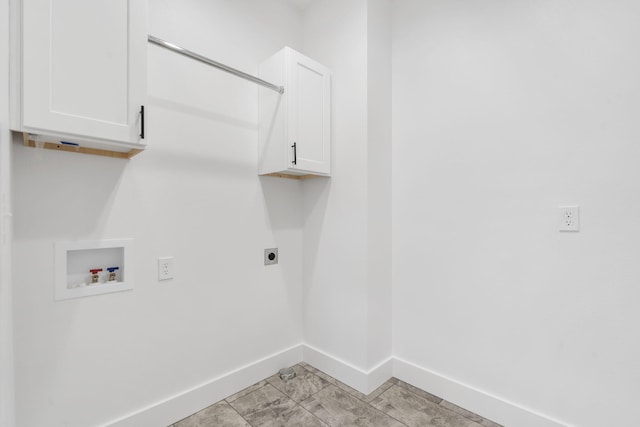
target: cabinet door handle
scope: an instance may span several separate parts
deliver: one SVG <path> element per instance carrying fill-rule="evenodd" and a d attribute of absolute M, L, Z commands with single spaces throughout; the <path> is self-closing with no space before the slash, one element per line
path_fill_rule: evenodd
<path fill-rule="evenodd" d="M 297 164 L 297 144 L 295 141 L 292 146 L 293 150 L 293 159 L 292 164 L 295 165 Z"/>
<path fill-rule="evenodd" d="M 143 139 L 145 138 L 144 133 L 145 135 L 144 111 L 144 105 L 141 105 L 140 109 L 141 125 L 141 129 L 140 138 Z"/>

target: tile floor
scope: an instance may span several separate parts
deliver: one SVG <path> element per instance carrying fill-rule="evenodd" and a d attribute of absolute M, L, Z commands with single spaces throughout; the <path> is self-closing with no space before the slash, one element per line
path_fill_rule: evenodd
<path fill-rule="evenodd" d="M 296 377 L 285 382 L 276 374 L 225 399 L 212 405 L 193 415 L 168 427 L 199 427 L 222 426 L 228 427 L 265 426 L 299 426 L 304 427 L 327 426 L 357 426 L 404 427 L 408 426 L 463 427 L 497 427 L 501 426 L 399 380 L 392 378 L 369 395 L 365 395 L 305 363 L 294 366 Z"/>

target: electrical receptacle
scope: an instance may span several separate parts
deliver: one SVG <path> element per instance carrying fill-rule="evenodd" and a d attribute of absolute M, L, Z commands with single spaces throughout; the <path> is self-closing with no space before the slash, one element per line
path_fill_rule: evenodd
<path fill-rule="evenodd" d="M 269 248 L 264 250 L 264 265 L 271 265 L 278 264 L 278 248 Z"/>
<path fill-rule="evenodd" d="M 579 206 L 559 206 L 559 221 L 560 219 L 559 230 L 562 231 L 580 231 L 580 210 Z"/>
<path fill-rule="evenodd" d="M 174 275 L 173 267 L 173 263 L 174 257 L 163 257 L 158 259 L 158 281 L 173 279 L 173 273 Z"/>

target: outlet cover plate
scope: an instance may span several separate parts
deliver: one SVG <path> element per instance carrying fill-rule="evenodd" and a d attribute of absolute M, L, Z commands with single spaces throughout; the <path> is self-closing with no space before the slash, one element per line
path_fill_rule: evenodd
<path fill-rule="evenodd" d="M 561 206 L 558 208 L 559 218 L 559 231 L 580 231 L 580 210 L 579 206 Z"/>
<path fill-rule="evenodd" d="M 271 265 L 278 264 L 278 248 L 268 248 L 264 250 L 264 265 Z"/>
<path fill-rule="evenodd" d="M 172 257 L 162 257 L 158 259 L 158 281 L 173 279 L 174 272 L 174 268 L 173 264 L 174 258 Z"/>

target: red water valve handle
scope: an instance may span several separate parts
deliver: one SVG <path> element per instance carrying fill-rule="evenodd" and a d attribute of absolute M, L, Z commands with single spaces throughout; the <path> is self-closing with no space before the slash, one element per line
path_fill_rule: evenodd
<path fill-rule="evenodd" d="M 99 272 L 103 271 L 103 269 L 91 269 L 90 272 L 92 274 L 97 274 Z"/>

